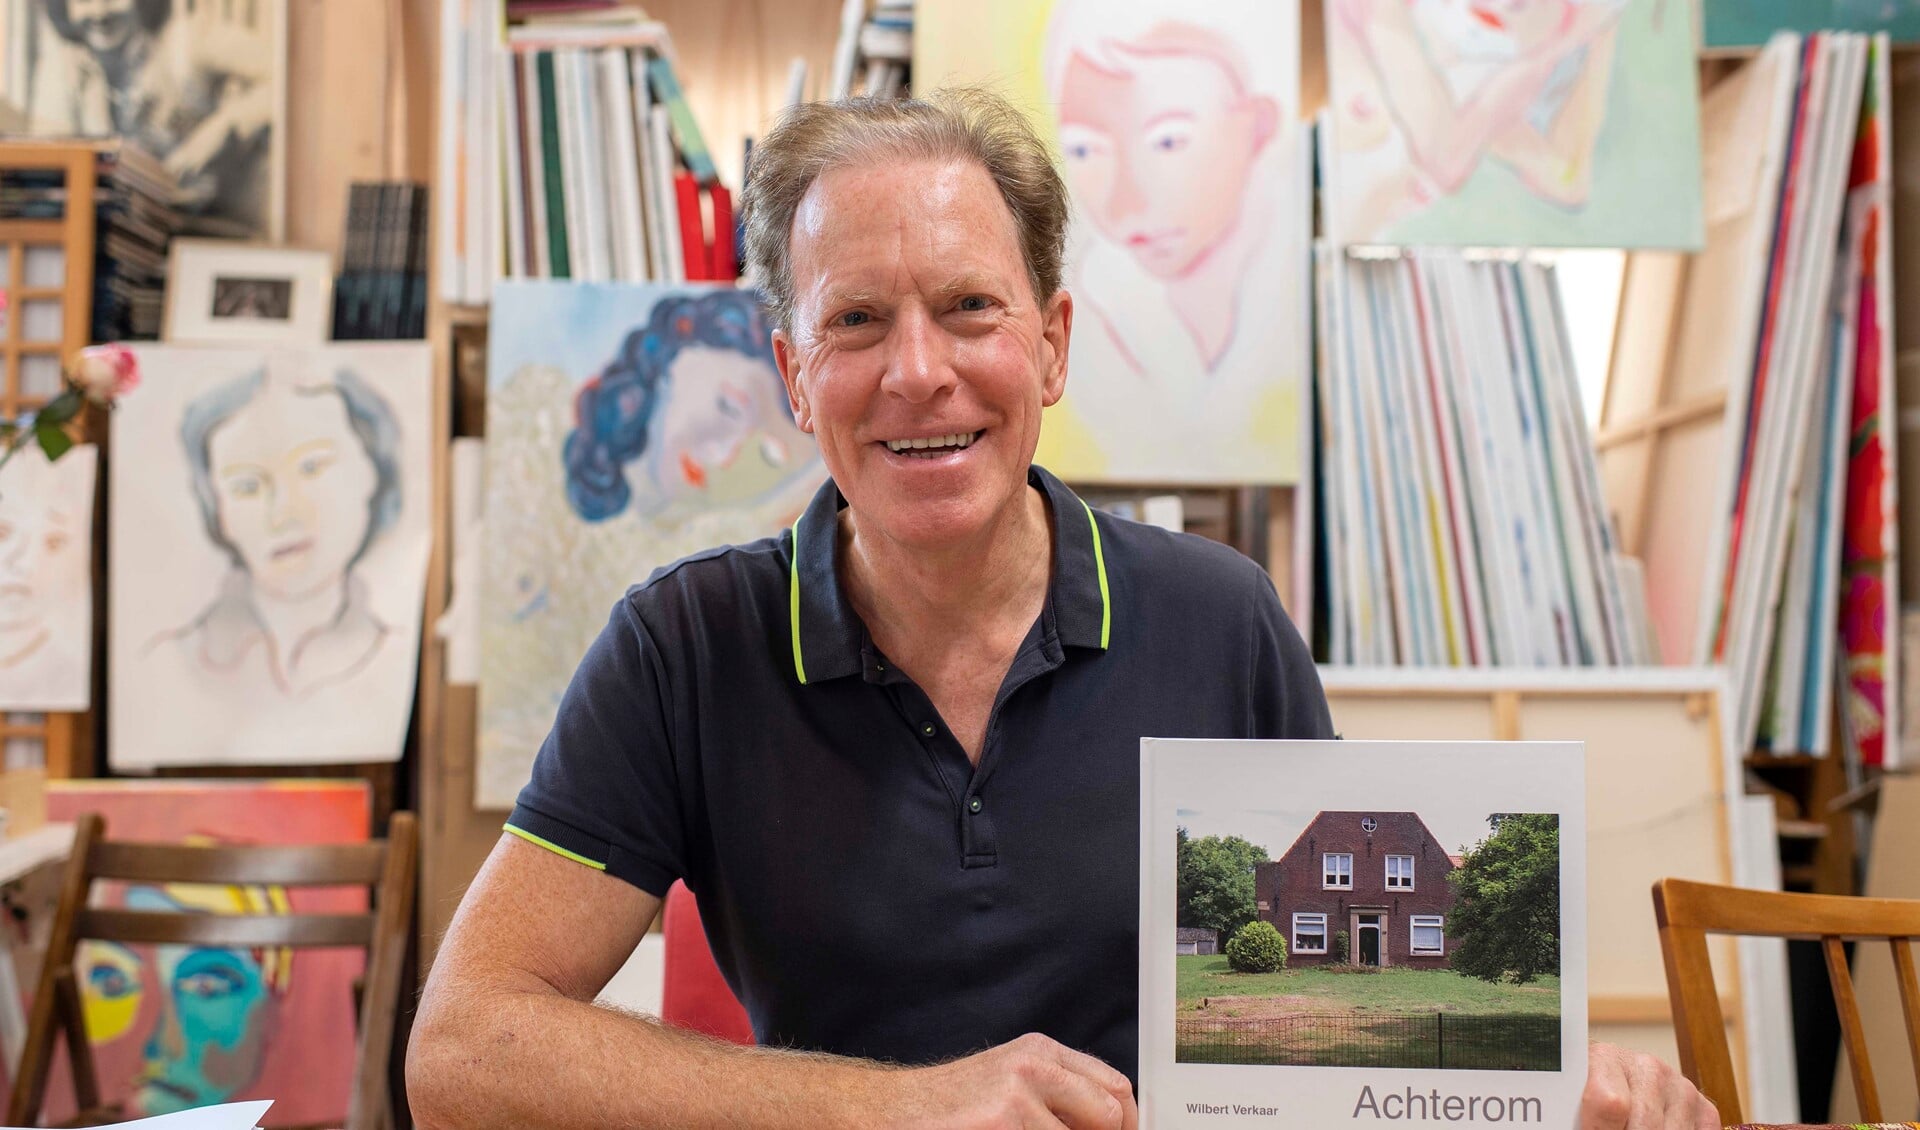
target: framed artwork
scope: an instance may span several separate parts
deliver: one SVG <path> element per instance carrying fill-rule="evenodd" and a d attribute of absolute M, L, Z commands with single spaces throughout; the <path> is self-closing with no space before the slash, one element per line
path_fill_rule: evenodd
<path fill-rule="evenodd" d="M 0 471 L 0 709 L 24 711 L 83 711 L 90 703 L 93 634 L 92 543 L 97 451 L 92 445 L 76 447 L 51 463 L 35 443 L 19 449 Z"/>
<path fill-rule="evenodd" d="M 279 240 L 284 232 L 286 0 L 11 0 L 22 13 L 8 29 L 23 39 L 8 54 L 23 65 L 14 91 L 23 97 L 29 131 L 38 137 L 125 137 L 161 161 L 179 184 L 176 203 L 187 231 L 231 237 Z"/>
<path fill-rule="evenodd" d="M 411 713 L 431 527 L 431 361 L 427 345 L 408 343 L 263 350 L 147 346 L 136 349 L 144 380 L 113 412 L 110 579 L 111 764 L 117 771 L 171 765 L 350 764 L 398 759 Z"/>
<path fill-rule="evenodd" d="M 321 345 L 328 339 L 333 276 L 332 257 L 327 252 L 201 239 L 175 239 L 170 246 L 164 340 L 174 344 L 246 344 Z"/>
<path fill-rule="evenodd" d="M 797 518 L 827 475 L 812 437 L 796 426 L 772 355 L 770 328 L 755 293 L 724 286 L 515 282 L 496 285 L 490 330 L 480 589 L 480 708 L 474 805 L 483 810 L 511 808 L 550 727 L 561 693 L 622 592 L 661 566 L 706 548 L 776 535 Z"/>
<path fill-rule="evenodd" d="M 1045 413 L 1036 461 L 1071 482 L 1192 484 L 1292 483 L 1300 476 L 1309 343 L 1310 153 L 1299 117 L 1299 5 L 1258 0 L 988 0 L 974 5 L 923 5 L 916 17 L 914 74 L 929 89 L 958 83 L 987 85 L 1026 111 L 1041 140 L 1056 148 L 1073 205 L 1062 281 L 1076 303 L 1065 397 Z"/>
<path fill-rule="evenodd" d="M 232 948 L 82 942 L 76 957 L 76 973 L 103 1101 L 125 1103 L 127 1117 L 154 1116 L 207 1105 L 258 1099 L 275 1101 L 265 1125 L 339 1124 L 349 1102 L 356 1045 L 354 981 L 365 971 L 365 952 L 351 949 Z M 119 781 L 49 782 L 46 801 L 49 820 L 70 821 L 89 811 L 103 815 L 110 839 L 173 844 L 334 844 L 364 842 L 370 838 L 371 790 L 365 781 Z M 365 913 L 367 890 L 251 885 L 97 883 L 94 905 L 225 914 Z M 64 1044 L 47 1101 L 50 1121 L 72 1115 L 73 1091 L 64 1067 Z"/>
<path fill-rule="evenodd" d="M 1509 4 L 1468 0 L 1326 0 L 1330 94 L 1329 229 L 1337 246 L 1358 244 L 1539 247 L 1699 248 L 1705 240 L 1692 5 L 1684 0 L 1578 0 Z"/>

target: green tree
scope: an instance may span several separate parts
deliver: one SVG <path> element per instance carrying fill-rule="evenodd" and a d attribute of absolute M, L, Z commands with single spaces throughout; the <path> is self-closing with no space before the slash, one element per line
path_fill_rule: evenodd
<path fill-rule="evenodd" d="M 1543 975 L 1557 975 L 1560 968 L 1560 911 L 1558 817 L 1554 814 L 1503 813 L 1488 818 L 1494 833 L 1464 854 L 1462 865 L 1448 876 L 1455 889 L 1455 902 L 1447 920 L 1452 970 L 1490 982 L 1505 980 L 1523 984 Z"/>
<path fill-rule="evenodd" d="M 1263 920 L 1256 920 L 1243 925 L 1226 944 L 1225 952 L 1230 968 L 1237 972 L 1248 973 L 1268 973 L 1278 971 L 1284 967 L 1287 955 L 1285 942 L 1272 924 Z"/>
<path fill-rule="evenodd" d="M 1236 836 L 1191 838 L 1184 827 L 1178 829 L 1177 882 L 1177 926 L 1215 929 L 1224 940 L 1256 917 L 1253 875 L 1255 866 L 1269 859 L 1265 849 Z"/>

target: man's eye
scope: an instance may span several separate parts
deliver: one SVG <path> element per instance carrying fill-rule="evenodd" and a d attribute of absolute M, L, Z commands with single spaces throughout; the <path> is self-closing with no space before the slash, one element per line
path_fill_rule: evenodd
<path fill-rule="evenodd" d="M 853 327 L 863 325 L 870 321 L 870 315 L 863 311 L 850 311 L 840 316 L 837 323 L 845 327 Z"/>
<path fill-rule="evenodd" d="M 960 309 L 971 312 L 983 311 L 988 308 L 988 302 L 984 297 L 976 295 L 970 295 L 961 299 L 959 305 Z"/>

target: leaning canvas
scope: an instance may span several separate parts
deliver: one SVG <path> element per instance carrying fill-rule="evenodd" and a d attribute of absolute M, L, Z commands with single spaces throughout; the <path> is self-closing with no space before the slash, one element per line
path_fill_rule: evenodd
<path fill-rule="evenodd" d="M 1326 201 L 1336 244 L 1550 247 L 1698 248 L 1704 239 L 1693 6 L 1690 0 L 1567 0 L 1506 4 L 1473 0 L 1326 0 L 1333 157 Z"/>
<path fill-rule="evenodd" d="M 53 137 L 125 138 L 164 163 L 179 185 L 177 201 L 187 228 L 214 235 L 280 240 L 284 221 L 286 0 L 11 0 L 25 15 L 13 25 L 24 41 L 9 54 L 24 67 L 7 81 L 16 101 L 22 101 L 31 134 Z"/>
<path fill-rule="evenodd" d="M 77 978 L 103 1101 L 124 1103 L 127 1118 L 247 1099 L 275 1100 L 265 1125 L 340 1125 L 350 1097 L 356 1041 L 355 981 L 365 970 L 364 952 L 352 949 L 228 948 L 83 942 L 76 956 Z M 215 781 L 54 781 L 47 790 L 47 818 L 67 822 L 86 812 L 101 813 L 109 838 L 151 843 L 224 844 L 328 844 L 364 842 L 370 837 L 370 788 L 364 781 Z M 234 885 L 101 883 L 94 888 L 96 905 L 223 914 L 360 913 L 367 909 L 366 889 Z M 47 1101 L 50 1122 L 73 1114 L 73 1091 L 63 1062 L 57 1062 Z"/>
<path fill-rule="evenodd" d="M 923 5 L 916 16 L 914 73 L 918 90 L 960 83 L 987 84 L 1025 110 L 1043 140 L 1056 149 L 1073 204 L 1063 282 L 1074 298 L 1074 322 L 1066 396 L 1045 414 L 1037 461 L 1070 481 L 1198 483 L 1291 483 L 1301 474 L 1304 391 L 1309 359 L 1309 150 L 1299 121 L 1299 6 L 1258 0 L 988 0 L 972 5 Z"/>
<path fill-rule="evenodd" d="M 0 470 L 0 710 L 37 711 L 82 711 L 89 707 L 93 649 L 92 542 L 97 450 L 90 445 L 72 448 L 58 461 L 50 462 L 36 444 L 19 448 Z"/>
<path fill-rule="evenodd" d="M 776 535 L 796 519 L 826 475 L 812 437 L 796 426 L 772 356 L 769 324 L 754 293 L 729 287 L 508 282 L 496 286 L 490 334 L 481 603 L 480 708 L 475 803 L 481 809 L 509 809 L 528 775 L 571 674 L 626 589 L 663 565 L 704 548 Z"/>
<path fill-rule="evenodd" d="M 117 771 L 171 765 L 348 764 L 398 759 L 411 711 L 432 520 L 430 354 L 424 344 L 369 344 L 274 350 L 137 347 L 143 382 L 113 413 L 110 512 L 110 763 Z"/>
<path fill-rule="evenodd" d="M 1313 1127 L 1381 1122 L 1435 1127 L 1464 1122 L 1573 1125 L 1587 1067 L 1586 830 L 1583 750 L 1578 743 L 1322 741 L 1206 741 L 1149 738 L 1142 741 L 1139 969 L 1139 1095 L 1143 1127 L 1254 1125 Z"/>

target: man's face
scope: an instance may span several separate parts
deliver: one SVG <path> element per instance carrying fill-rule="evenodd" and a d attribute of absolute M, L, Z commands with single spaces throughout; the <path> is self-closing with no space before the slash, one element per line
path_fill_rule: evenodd
<path fill-rule="evenodd" d="M 946 548 L 980 533 L 1023 494 L 1044 408 L 1058 400 L 1064 388 L 1072 302 L 1063 290 L 1042 304 L 1032 294 L 1014 220 L 987 170 L 970 161 L 878 164 L 830 172 L 814 182 L 796 213 L 789 247 L 795 295 L 792 332 L 775 332 L 775 353 L 801 428 L 816 435 L 826 466 L 847 499 L 860 528 L 913 547 Z"/>
<path fill-rule="evenodd" d="M 135 0 L 68 0 L 70 21 L 78 28 L 87 47 L 95 53 L 107 53 L 120 50 L 132 36 L 136 23 Z"/>
<path fill-rule="evenodd" d="M 1232 230 L 1243 208 L 1241 196 L 1251 168 L 1276 129 L 1278 112 L 1271 100 L 1245 94 L 1234 77 L 1214 58 L 1191 51 L 1129 55 L 1130 73 L 1121 74 L 1099 68 L 1077 53 L 1067 63 L 1060 95 L 1060 147 L 1075 200 L 1107 240 L 1126 248 L 1153 276 L 1167 280 L 1189 271 Z"/>

